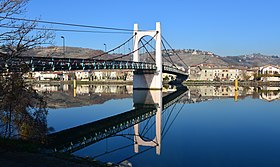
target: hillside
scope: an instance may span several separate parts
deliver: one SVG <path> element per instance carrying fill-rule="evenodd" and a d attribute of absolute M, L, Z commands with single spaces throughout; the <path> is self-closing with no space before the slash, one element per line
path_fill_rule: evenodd
<path fill-rule="evenodd" d="M 258 53 L 258 54 L 245 55 L 237 56 L 232 56 L 222 57 L 220 58 L 226 62 L 231 65 L 244 66 L 252 67 L 261 66 L 269 64 L 276 65 L 280 65 L 280 57 L 278 56 L 271 56 L 263 55 Z"/>
<path fill-rule="evenodd" d="M 217 55 L 211 52 L 191 49 L 184 49 L 182 50 L 176 50 L 177 54 L 181 57 L 186 64 L 190 65 L 205 64 L 209 64 L 219 66 L 236 66 L 253 67 L 262 66 L 267 64 L 280 65 L 280 56 L 269 56 L 260 54 L 256 54 L 235 56 L 227 56 L 225 57 Z M 90 58 L 94 57 L 98 59 L 97 55 L 104 53 L 102 50 L 95 50 L 86 48 L 72 47 L 66 47 L 66 52 L 64 56 L 62 47 L 56 47 L 52 46 L 54 47 L 38 48 L 34 49 L 25 54 L 26 56 L 43 57 L 56 57 L 79 58 Z M 171 58 L 175 64 L 183 66 L 185 66 L 177 55 L 172 55 Z M 121 56 L 121 54 L 115 53 L 113 54 L 106 54 L 99 58 L 103 59 L 109 59 Z M 148 54 L 142 54 L 142 60 L 149 62 L 153 61 Z M 167 53 L 163 52 L 163 56 L 165 56 L 164 63 L 168 58 Z M 123 60 L 132 60 L 132 56 L 129 56 L 122 59 Z M 171 52 L 169 49 L 168 51 L 170 54 Z"/>
<path fill-rule="evenodd" d="M 188 49 L 190 50 L 177 50 L 178 55 L 189 65 L 205 64 L 209 64 L 219 66 L 234 66 L 241 67 L 239 66 L 246 67 L 257 67 L 269 64 L 276 65 L 280 65 L 280 57 L 278 56 L 270 56 L 259 54 L 242 55 L 238 56 L 227 56 L 225 57 L 216 55 L 216 54 L 210 52 Z M 177 56 L 173 56 L 176 63 L 180 65 L 182 65 L 182 64 Z"/>
<path fill-rule="evenodd" d="M 187 49 L 189 50 L 183 49 L 185 50 L 176 50 L 176 51 L 179 56 L 179 58 L 176 54 L 171 57 L 174 62 L 179 65 L 184 66 L 180 59 L 181 57 L 183 61 L 190 66 L 192 65 L 205 64 L 212 64 L 218 66 L 228 66 L 229 64 L 223 60 L 222 61 L 221 57 L 213 53 L 205 51 L 196 50 L 192 49 Z"/>

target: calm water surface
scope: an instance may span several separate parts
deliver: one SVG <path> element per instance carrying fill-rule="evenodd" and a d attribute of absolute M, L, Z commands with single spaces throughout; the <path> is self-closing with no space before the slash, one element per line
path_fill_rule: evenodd
<path fill-rule="evenodd" d="M 256 95 L 248 90 L 240 90 L 238 94 L 242 97 L 234 101 L 234 92 L 231 92 L 232 88 L 224 88 L 228 90 L 228 95 L 219 93 L 214 96 L 209 96 L 209 90 L 204 90 L 206 87 L 190 87 L 189 90 L 181 100 L 162 111 L 160 131 L 156 126 L 157 122 L 156 115 L 150 118 L 145 120 L 139 124 L 139 133 L 143 140 L 148 143 L 156 137 L 157 132 L 161 133 L 160 139 L 156 139 L 154 143 L 160 141 L 160 146 L 147 146 L 135 145 L 135 126 L 130 127 L 117 134 L 100 141 L 77 151 L 73 154 L 83 157 L 89 156 L 105 162 L 110 162 L 119 163 L 125 160 L 129 161 L 134 166 L 193 166 L 198 167 L 213 166 L 280 166 L 280 109 L 279 111 L 280 103 L 277 99 L 280 93 L 274 90 L 270 95 L 267 91 L 258 91 Z M 133 98 L 131 93 L 128 97 L 120 99 L 109 99 L 102 104 L 97 104 L 64 108 L 49 109 L 47 121 L 49 126 L 54 128 L 55 132 L 98 120 L 133 109 Z M 269 99 L 268 95 L 272 96 L 277 100 Z M 212 89 L 217 90 L 222 89 L 213 87 Z"/>

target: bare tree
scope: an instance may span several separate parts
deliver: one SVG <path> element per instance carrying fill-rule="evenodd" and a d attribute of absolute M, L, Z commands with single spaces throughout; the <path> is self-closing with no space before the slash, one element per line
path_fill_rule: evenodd
<path fill-rule="evenodd" d="M 37 29 L 38 24 L 36 20 L 32 21 L 29 21 L 18 19 L 17 16 L 22 16 L 22 14 L 26 12 L 25 8 L 29 0 L 0 0 L 0 46 L 1 44 L 0 53 L 1 58 L 0 61 L 7 63 L 11 59 L 20 56 L 27 51 L 43 44 L 51 44 L 54 37 L 53 33 L 47 30 L 43 30 L 42 28 Z"/>
<path fill-rule="evenodd" d="M 43 97 L 35 92 L 29 84 L 29 87 L 19 75 L 19 73 L 14 73 L 9 77 L 12 78 L 4 81 L 5 82 L 0 82 L 0 137 L 5 138 L 19 138 L 28 140 L 33 139 L 39 140 L 39 142 L 44 142 L 44 137 L 48 132 L 46 119 L 48 112 L 46 108 L 46 103 Z"/>
<path fill-rule="evenodd" d="M 22 77 L 23 72 L 27 72 L 27 68 L 20 67 L 20 72 L 10 72 L 14 68 L 18 68 L 18 63 L 15 59 L 24 55 L 29 50 L 44 44 L 52 42 L 53 36 L 52 32 L 39 28 L 37 29 L 38 24 L 36 20 L 32 21 L 26 21 L 26 19 L 17 19 L 22 18 L 26 10 L 25 8 L 29 0 L 0 0 L 0 137 L 8 138 L 18 136 L 24 139 L 40 139 L 40 142 L 43 142 L 43 138 L 47 131 L 47 123 L 46 119 L 47 113 L 46 104 L 43 97 L 39 95 L 29 86 L 24 81 Z M 6 71 L 1 73 L 1 69 L 6 68 L 9 73 Z M 19 63 L 20 66 L 27 67 L 23 63 Z"/>

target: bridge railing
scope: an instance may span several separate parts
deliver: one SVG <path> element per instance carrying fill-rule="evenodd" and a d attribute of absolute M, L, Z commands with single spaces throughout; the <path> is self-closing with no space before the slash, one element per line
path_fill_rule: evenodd
<path fill-rule="evenodd" d="M 175 66 L 163 65 L 163 72 L 165 72 L 173 74 L 188 75 L 188 74 L 185 70 L 177 68 L 173 67 Z"/>
<path fill-rule="evenodd" d="M 64 71 L 73 70 L 88 70 L 109 69 L 129 69 L 150 70 L 156 70 L 156 65 L 153 63 L 136 62 L 130 61 L 120 61 L 116 60 L 112 61 L 104 60 L 89 59 L 57 58 L 34 57 L 20 57 L 20 58 L 13 59 L 11 64 L 23 64 L 27 65 L 30 69 L 30 71 L 61 71 L 66 70 Z M 1 70 L 5 69 L 5 66 L 1 66 Z M 12 70 L 16 71 L 21 69 L 15 68 Z"/>
<path fill-rule="evenodd" d="M 152 63 L 142 62 L 124 61 L 114 60 L 115 61 L 109 60 L 86 59 L 70 58 L 57 58 L 35 57 L 19 57 L 11 60 L 9 64 L 4 64 L 0 65 L 0 71 L 5 71 L 10 66 L 14 67 L 8 69 L 15 71 L 20 71 L 21 65 L 27 65 L 31 72 L 38 71 L 60 71 L 81 70 L 87 70 L 110 69 L 121 69 L 144 70 L 157 70 L 156 64 Z M 163 72 L 174 74 L 187 75 L 187 74 L 184 70 L 176 68 L 172 66 L 167 65 L 163 65 Z"/>

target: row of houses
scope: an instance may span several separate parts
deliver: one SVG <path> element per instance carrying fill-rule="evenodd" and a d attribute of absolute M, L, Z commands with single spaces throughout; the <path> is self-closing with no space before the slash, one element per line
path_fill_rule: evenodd
<path fill-rule="evenodd" d="M 262 76 L 261 80 L 266 81 L 280 81 L 280 77 L 272 77 L 280 74 L 280 67 L 278 66 L 268 65 L 260 67 L 252 68 L 248 69 L 248 68 L 221 67 L 219 67 L 207 64 L 201 64 L 199 65 L 192 66 L 188 69 L 189 75 L 188 80 L 209 81 L 234 81 L 235 79 L 242 80 L 254 80 L 257 75 Z M 53 72 L 49 71 L 43 72 L 32 72 L 28 73 L 25 77 L 30 79 L 41 80 L 55 80 L 66 81 L 75 79 L 82 81 L 97 81 L 116 80 L 133 81 L 133 72 L 130 70 L 93 70 L 95 71 L 89 70 L 80 70 L 78 71 L 57 71 Z M 176 76 L 164 74 L 163 78 L 170 80 L 174 79 Z"/>
<path fill-rule="evenodd" d="M 75 78 L 80 81 L 98 81 L 117 80 L 132 81 L 133 79 L 133 71 L 131 70 L 113 70 L 115 71 L 109 70 L 102 70 L 98 71 L 98 70 L 94 71 L 90 70 L 78 70 L 76 71 L 59 71 L 51 72 L 53 71 L 37 72 L 29 72 L 25 77 L 25 78 L 38 80 L 39 81 L 49 81 L 53 80 L 62 81 L 67 81 L 72 80 Z M 171 74 L 163 74 L 163 78 L 168 80 L 172 80 L 177 77 L 176 76 Z"/>
<path fill-rule="evenodd" d="M 254 80 L 257 75 L 263 76 L 267 76 L 266 77 L 262 77 L 261 80 L 272 81 L 280 81 L 280 77 L 272 77 L 278 74 L 280 74 L 280 67 L 278 66 L 268 65 L 260 67 L 252 68 L 248 69 L 248 68 L 225 67 L 218 67 L 210 65 L 205 64 L 201 64 L 199 65 L 191 66 L 189 70 L 190 75 L 189 76 L 189 80 L 213 81 L 233 81 L 237 79 L 240 80 Z"/>
<path fill-rule="evenodd" d="M 100 80 L 98 81 L 107 80 L 122 80 L 131 81 L 133 78 L 133 72 L 129 70 L 113 70 L 115 71 L 107 70 L 94 71 L 90 70 L 79 70 L 75 71 L 59 71 L 51 72 L 53 71 L 37 72 L 31 72 L 26 75 L 25 78 L 33 79 L 41 81 L 48 80 L 57 80 L 64 81 L 73 80 L 74 78 L 81 81 L 89 81 Z"/>
<path fill-rule="evenodd" d="M 261 100 L 271 101 L 280 99 L 280 88 L 278 87 L 270 87 L 266 86 L 260 87 L 256 89 L 255 87 L 249 87 L 243 88 L 245 87 L 240 87 L 237 91 L 234 86 L 228 86 L 222 85 L 224 86 L 217 86 L 205 85 L 203 86 L 188 86 L 190 96 L 194 101 L 198 101 L 203 99 L 208 100 L 215 98 L 223 98 L 234 97 L 238 96 L 239 98 L 243 98 L 249 95 L 253 96 L 256 98 L 263 99 Z"/>

